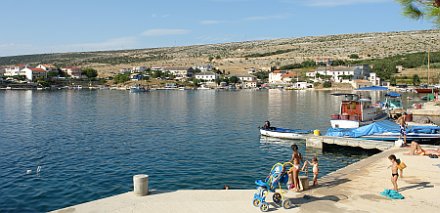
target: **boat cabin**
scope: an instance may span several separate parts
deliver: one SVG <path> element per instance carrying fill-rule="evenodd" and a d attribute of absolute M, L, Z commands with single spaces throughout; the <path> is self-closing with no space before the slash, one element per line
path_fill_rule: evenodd
<path fill-rule="evenodd" d="M 331 123 L 333 128 L 357 128 L 366 122 L 370 122 L 380 117 L 382 113 L 382 109 L 372 106 L 371 99 L 363 98 L 356 94 L 331 94 L 337 96 L 343 96 L 343 99 L 341 103 L 340 108 L 339 114 L 333 114 L 331 117 Z"/>
<path fill-rule="evenodd" d="M 404 111 L 401 96 L 401 94 L 394 92 L 390 92 L 385 95 L 385 101 L 383 104 L 383 109 L 387 112 L 389 117 L 393 118 L 397 116 L 400 116 Z"/>

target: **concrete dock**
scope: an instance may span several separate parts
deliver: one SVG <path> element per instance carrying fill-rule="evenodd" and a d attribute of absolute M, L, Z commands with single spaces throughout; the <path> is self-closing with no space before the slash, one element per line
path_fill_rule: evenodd
<path fill-rule="evenodd" d="M 408 113 L 413 114 L 413 120 L 419 123 L 423 123 L 431 121 L 432 122 L 436 124 L 440 124 L 440 104 L 437 102 L 426 102 L 428 103 L 424 103 L 422 108 L 420 109 L 408 109 Z"/>
<path fill-rule="evenodd" d="M 307 137 L 306 138 L 306 146 L 308 147 L 322 149 L 324 145 L 324 144 L 344 146 L 352 147 L 356 147 L 364 149 L 376 149 L 382 151 L 384 151 L 394 147 L 395 143 L 394 142 L 386 141 L 365 140 L 352 138 L 331 137 L 323 136 L 315 136 L 311 135 Z"/>
<path fill-rule="evenodd" d="M 408 148 L 393 149 L 393 148 L 370 157 L 348 166 L 319 179 L 319 186 L 299 193 L 290 191 L 286 195 L 297 207 L 286 210 L 280 207 L 271 206 L 270 211 L 279 212 L 390 212 L 437 212 L 440 208 L 439 200 L 440 196 L 440 159 L 433 159 L 426 156 L 411 156 L 402 154 L 408 152 Z M 261 212 L 251 204 L 255 189 L 249 190 L 183 190 L 168 192 L 153 192 L 147 196 L 142 197 L 136 196 L 131 192 L 54 211 L 58 213 L 77 212 L 202 212 Z M 393 188 L 390 181 L 391 171 L 387 167 L 391 164 L 387 158 L 391 153 L 395 155 L 409 166 L 404 170 L 403 177 L 399 177 L 398 184 L 401 193 L 405 196 L 405 200 L 391 200 L 378 194 L 386 188 Z"/>

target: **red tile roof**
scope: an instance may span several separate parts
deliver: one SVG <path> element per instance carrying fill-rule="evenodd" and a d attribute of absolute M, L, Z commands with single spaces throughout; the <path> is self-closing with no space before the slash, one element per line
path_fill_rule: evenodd
<path fill-rule="evenodd" d="M 32 71 L 37 72 L 47 72 L 43 69 L 39 68 L 30 68 Z"/>

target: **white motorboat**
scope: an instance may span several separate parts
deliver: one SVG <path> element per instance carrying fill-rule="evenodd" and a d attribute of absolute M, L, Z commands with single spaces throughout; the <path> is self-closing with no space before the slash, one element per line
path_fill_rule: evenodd
<path fill-rule="evenodd" d="M 130 89 L 130 93 L 135 93 L 146 92 L 149 90 L 147 89 L 142 86 L 138 85 L 133 85 L 135 86 L 131 86 Z"/>
<path fill-rule="evenodd" d="M 286 139 L 304 139 L 306 135 L 311 133 L 313 131 L 309 130 L 291 129 L 280 128 L 276 127 L 272 127 L 267 129 L 261 128 L 260 129 L 260 134 L 263 136 L 279 138 Z"/>

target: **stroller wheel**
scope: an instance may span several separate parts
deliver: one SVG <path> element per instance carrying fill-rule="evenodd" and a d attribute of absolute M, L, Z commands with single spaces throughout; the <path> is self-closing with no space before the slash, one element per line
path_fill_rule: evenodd
<path fill-rule="evenodd" d="M 291 203 L 289 199 L 287 199 L 283 201 L 282 205 L 284 209 L 288 209 L 292 207 Z"/>
<path fill-rule="evenodd" d="M 260 204 L 260 200 L 258 199 L 254 199 L 253 201 L 253 205 L 256 207 L 258 207 Z"/>
<path fill-rule="evenodd" d="M 282 197 L 280 193 L 276 192 L 278 193 L 275 193 L 273 196 L 273 200 L 276 204 L 280 205 L 282 201 Z"/>
<path fill-rule="evenodd" d="M 260 210 L 263 212 L 267 212 L 269 209 L 269 205 L 266 203 L 262 203 L 260 207 Z"/>

